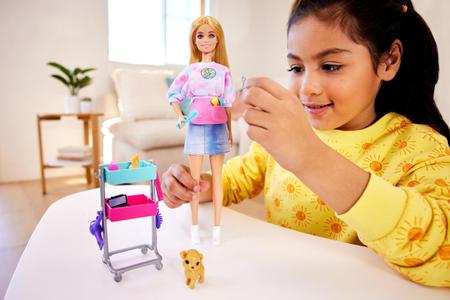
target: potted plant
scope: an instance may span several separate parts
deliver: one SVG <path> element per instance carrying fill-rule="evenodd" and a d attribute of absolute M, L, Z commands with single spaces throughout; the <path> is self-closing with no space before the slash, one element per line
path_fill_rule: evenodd
<path fill-rule="evenodd" d="M 83 113 L 91 113 L 92 111 L 92 99 L 89 97 L 85 97 L 81 99 L 80 108 L 80 112 Z"/>
<path fill-rule="evenodd" d="M 70 94 L 64 98 L 64 109 L 65 113 L 80 113 L 80 99 L 78 95 L 80 90 L 88 85 L 92 82 L 92 78 L 85 74 L 95 70 L 95 68 L 90 68 L 82 69 L 78 67 L 72 70 L 69 69 L 58 63 L 54 62 L 48 62 L 47 65 L 51 66 L 57 69 L 62 72 L 62 75 L 56 74 L 51 74 L 51 76 L 61 82 L 68 87 Z"/>

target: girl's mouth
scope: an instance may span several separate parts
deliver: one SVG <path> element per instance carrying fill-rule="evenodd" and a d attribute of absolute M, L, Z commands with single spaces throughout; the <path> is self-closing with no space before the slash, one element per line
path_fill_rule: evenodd
<path fill-rule="evenodd" d="M 307 112 L 313 115 L 318 115 L 323 113 L 333 106 L 332 102 L 328 104 L 323 105 L 313 104 L 303 104 L 304 107 Z"/>

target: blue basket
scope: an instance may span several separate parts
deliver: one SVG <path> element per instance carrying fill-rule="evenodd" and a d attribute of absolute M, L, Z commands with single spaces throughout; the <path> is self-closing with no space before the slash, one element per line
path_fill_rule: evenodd
<path fill-rule="evenodd" d="M 137 182 L 142 181 L 152 180 L 156 179 L 156 174 L 157 168 L 153 163 L 141 160 L 139 163 L 139 168 L 134 168 L 130 169 L 131 162 L 125 162 L 117 163 L 119 169 L 113 171 L 108 169 L 108 164 L 100 165 L 104 170 L 105 178 L 105 182 L 111 184 L 120 184 Z"/>

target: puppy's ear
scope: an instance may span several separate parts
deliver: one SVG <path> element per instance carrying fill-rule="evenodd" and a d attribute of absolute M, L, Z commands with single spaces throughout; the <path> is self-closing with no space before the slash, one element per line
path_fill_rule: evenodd
<path fill-rule="evenodd" d="M 187 252 L 185 251 L 181 251 L 180 254 L 181 258 L 184 258 L 182 259 L 186 258 L 187 254 Z"/>

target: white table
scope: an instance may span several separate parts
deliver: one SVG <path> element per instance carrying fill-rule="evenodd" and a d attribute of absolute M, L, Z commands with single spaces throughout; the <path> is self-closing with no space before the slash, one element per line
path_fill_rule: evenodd
<path fill-rule="evenodd" d="M 199 249 L 204 255 L 205 283 L 199 284 L 192 290 L 185 286 L 184 272 L 179 254 L 181 250 L 192 248 L 190 244 L 190 208 L 186 205 L 177 209 L 169 209 L 163 204 L 159 205 L 165 221 L 158 233 L 158 247 L 163 259 L 164 268 L 160 271 L 150 266 L 124 273 L 121 283 L 115 283 L 112 275 L 101 261 L 101 254 L 93 237 L 88 231 L 89 223 L 94 218 L 99 207 L 99 189 L 94 189 L 65 197 L 52 205 L 40 221 L 23 253 L 10 283 L 5 299 L 77 299 L 153 299 L 157 300 L 172 299 L 370 299 L 450 299 L 450 290 L 424 287 L 406 280 L 386 265 L 381 258 L 367 248 L 324 239 L 286 229 L 252 218 L 224 207 L 222 218 L 222 245 L 214 246 L 211 241 L 212 205 L 200 205 L 200 220 L 202 244 Z M 111 250 L 150 241 L 150 217 L 133 220 L 110 223 Z M 133 194 L 148 192 L 148 186 L 114 186 L 107 189 L 108 195 L 122 193 Z M 144 258 L 141 252 L 137 251 L 113 261 L 128 263 Z"/>

